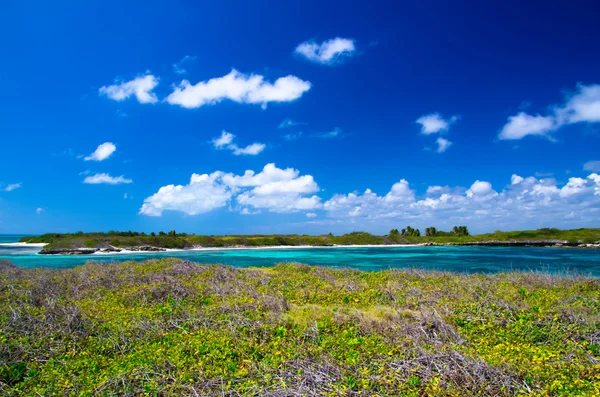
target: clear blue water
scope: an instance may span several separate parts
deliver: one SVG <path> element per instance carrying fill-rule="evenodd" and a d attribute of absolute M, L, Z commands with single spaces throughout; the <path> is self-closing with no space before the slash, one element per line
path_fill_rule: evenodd
<path fill-rule="evenodd" d="M 541 271 L 555 273 L 575 272 L 579 274 L 600 277 L 600 250 L 587 249 L 492 247 L 386 247 L 364 248 L 343 248 L 244 250 L 187 251 L 180 252 L 121 254 L 78 256 L 52 256 L 38 255 L 39 247 L 9 247 L 0 245 L 0 259 L 8 259 L 16 265 L 29 268 L 34 267 L 68 268 L 78 266 L 90 260 L 109 263 L 114 261 L 141 260 L 162 257 L 177 257 L 200 263 L 215 264 L 225 264 L 237 267 L 260 266 L 270 266 L 284 262 L 295 262 L 334 267 L 347 267 L 365 270 L 379 270 L 391 268 L 420 268 L 469 273 L 481 272 L 486 273 L 515 270 L 526 271 Z M 14 235 L 0 235 L 0 242 L 16 242 L 22 236 Z"/>

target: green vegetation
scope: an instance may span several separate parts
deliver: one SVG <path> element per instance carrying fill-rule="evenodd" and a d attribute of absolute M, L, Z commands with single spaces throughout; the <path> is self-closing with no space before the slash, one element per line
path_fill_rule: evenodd
<path fill-rule="evenodd" d="M 166 248 L 221 247 L 247 246 L 251 247 L 268 246 L 299 246 L 303 245 L 314 246 L 343 245 L 378 245 L 424 243 L 448 243 L 461 244 L 473 242 L 498 241 L 522 241 L 559 240 L 568 241 L 573 244 L 600 242 L 600 229 L 583 229 L 563 230 L 546 228 L 537 230 L 506 232 L 497 231 L 490 234 L 470 235 L 467 226 L 456 226 L 448 233 L 432 227 L 426 228 L 424 237 L 419 230 L 408 226 L 400 231 L 393 228 L 387 236 L 378 236 L 363 232 L 355 232 L 338 236 L 332 234 L 320 235 L 237 235 L 213 236 L 178 233 L 174 230 L 167 233 L 163 232 L 149 234 L 134 232 L 82 233 L 62 234 L 52 233 L 39 236 L 22 237 L 21 242 L 40 243 L 48 243 L 44 250 L 89 248 L 104 249 L 112 247 L 120 248 L 146 246 Z"/>
<path fill-rule="evenodd" d="M 427 242 L 446 243 L 458 243 L 496 241 L 545 241 L 556 240 L 567 241 L 573 244 L 587 244 L 600 242 L 600 228 L 585 228 L 566 230 L 551 228 L 544 228 L 535 230 L 515 231 L 505 232 L 501 231 L 497 231 L 490 233 L 475 235 L 470 235 L 466 226 L 459 226 L 453 228 L 452 232 L 445 232 L 436 230 L 434 235 L 421 237 L 417 238 L 411 237 L 405 237 L 406 240 L 412 243 L 423 243 Z"/>
<path fill-rule="evenodd" d="M 240 396 L 270 395 L 345 396 L 591 396 L 600 394 L 600 281 L 593 279 L 525 273 L 486 275 L 462 275 L 438 272 L 402 271 L 365 272 L 298 265 L 279 265 L 273 268 L 238 269 L 222 266 L 206 266 L 173 259 L 105 265 L 92 263 L 70 270 L 22 269 L 0 262 L 0 394 L 5 396 L 28 395 L 90 396 L 95 395 L 177 396 L 184 395 Z"/>

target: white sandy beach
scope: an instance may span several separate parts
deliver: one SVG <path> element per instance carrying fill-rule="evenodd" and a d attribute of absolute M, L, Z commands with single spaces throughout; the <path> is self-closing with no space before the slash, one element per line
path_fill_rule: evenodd
<path fill-rule="evenodd" d="M 13 242 L 9 243 L 0 243 L 0 246 L 19 247 L 43 247 L 48 244 L 46 243 L 35 243 L 17 242 Z"/>
<path fill-rule="evenodd" d="M 275 250 L 298 249 L 324 249 L 347 248 L 401 248 L 422 246 L 426 244 L 399 244 L 397 245 L 344 245 L 322 246 L 312 246 L 308 245 L 294 246 L 277 246 L 237 247 L 201 247 L 185 249 L 166 249 L 166 251 L 139 251 L 123 250 L 119 252 L 96 252 L 90 255 L 113 255 L 136 254 L 167 254 L 170 252 L 206 251 L 216 251 L 239 250 Z"/>

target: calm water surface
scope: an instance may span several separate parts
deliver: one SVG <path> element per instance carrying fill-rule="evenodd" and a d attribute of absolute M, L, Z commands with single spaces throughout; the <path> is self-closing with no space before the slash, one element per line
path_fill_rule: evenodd
<path fill-rule="evenodd" d="M 0 245 L 0 258 L 9 260 L 18 266 L 30 268 L 35 267 L 68 268 L 78 266 L 90 260 L 101 262 L 107 262 L 170 257 L 177 257 L 200 263 L 225 264 L 237 267 L 260 266 L 270 266 L 283 262 L 296 262 L 333 267 L 347 267 L 365 270 L 379 270 L 391 268 L 420 268 L 470 273 L 479 272 L 489 273 L 514 270 L 528 271 L 532 270 L 556 273 L 571 272 L 600 277 L 600 250 L 584 249 L 497 247 L 392 247 L 295 249 L 187 251 L 181 252 L 123 254 L 76 256 L 52 256 L 38 255 L 39 247 L 9 247 Z M 21 235 L 0 235 L 0 243 L 17 242 Z"/>

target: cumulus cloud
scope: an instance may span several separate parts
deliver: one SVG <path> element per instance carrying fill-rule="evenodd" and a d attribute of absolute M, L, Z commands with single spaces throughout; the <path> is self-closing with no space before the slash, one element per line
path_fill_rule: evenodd
<path fill-rule="evenodd" d="M 368 189 L 362 194 L 355 192 L 344 195 L 337 194 L 322 204 L 330 221 L 343 220 L 352 224 L 365 226 L 386 224 L 397 227 L 409 223 L 420 227 L 433 226 L 450 228 L 456 224 L 469 224 L 492 230 L 499 228 L 530 228 L 550 226 L 570 226 L 593 225 L 600 213 L 600 175 L 594 173 L 585 178 L 574 177 L 561 187 L 553 178 L 540 179 L 533 177 L 523 177 L 513 174 L 509 185 L 499 192 L 495 191 L 489 182 L 477 180 L 469 188 L 441 186 L 430 186 L 425 196 L 420 198 L 412 192 L 407 181 L 403 180 L 395 184 L 387 194 L 381 196 Z M 389 200 L 399 192 L 404 192 L 402 200 Z"/>
<path fill-rule="evenodd" d="M 450 126 L 458 120 L 458 116 L 453 116 L 446 120 L 438 113 L 434 113 L 426 115 L 419 117 L 416 121 L 416 123 L 421 125 L 421 132 L 426 135 L 428 135 L 446 131 L 450 128 Z"/>
<path fill-rule="evenodd" d="M 585 177 L 572 177 L 565 183 L 559 183 L 553 178 L 524 177 L 517 174 L 511 176 L 504 187 L 496 190 L 489 181 L 475 180 L 469 187 L 436 185 L 428 187 L 423 195 L 419 195 L 407 180 L 401 179 L 392 185 L 389 191 L 380 195 L 369 189 L 361 193 L 335 194 L 323 201 L 321 189 L 311 175 L 302 175 L 299 170 L 291 168 L 280 169 L 273 164 L 268 164 L 259 172 L 249 170 L 240 175 L 221 171 L 201 175 L 193 174 L 188 184 L 163 186 L 154 194 L 145 199 L 139 214 L 159 217 L 164 211 L 178 211 L 190 215 L 194 215 L 225 208 L 247 215 L 265 211 L 279 213 L 303 213 L 309 223 L 316 225 L 346 225 L 350 228 L 375 229 L 381 231 L 382 227 L 400 227 L 409 224 L 418 227 L 435 226 L 441 229 L 449 229 L 456 224 L 465 224 L 479 231 L 509 228 L 566 227 L 593 226 L 600 215 L 600 174 L 592 173 Z M 322 211 L 323 216 L 317 215 L 318 211 Z"/>
<path fill-rule="evenodd" d="M 113 184 L 111 185 L 120 184 L 128 184 L 133 182 L 133 181 L 122 176 L 113 177 L 106 173 L 96 173 L 96 174 L 88 176 L 83 180 L 83 184 Z"/>
<path fill-rule="evenodd" d="M 600 161 L 590 161 L 586 163 L 585 163 L 583 168 L 585 169 L 583 170 L 594 172 L 600 172 Z"/>
<path fill-rule="evenodd" d="M 6 186 L 2 188 L 0 188 L 0 191 L 10 192 L 17 189 L 22 187 L 22 184 L 20 183 L 15 183 L 13 184 L 9 184 Z"/>
<path fill-rule="evenodd" d="M 97 147 L 93 153 L 83 159 L 86 161 L 102 161 L 106 159 L 112 155 L 116 151 L 116 147 L 113 143 L 109 142 L 105 142 Z"/>
<path fill-rule="evenodd" d="M 152 91 L 158 84 L 159 79 L 150 73 L 138 76 L 132 80 L 128 81 L 123 81 L 117 80 L 114 85 L 104 86 L 99 89 L 100 94 L 116 101 L 122 101 L 133 96 L 137 99 L 139 103 L 155 103 L 159 100 Z"/>
<path fill-rule="evenodd" d="M 492 188 L 492 186 L 490 182 L 476 180 L 467 191 L 466 194 L 469 197 L 484 197 L 495 193 Z"/>
<path fill-rule="evenodd" d="M 183 80 L 166 99 L 169 104 L 176 105 L 186 108 L 196 108 L 206 105 L 215 104 L 227 99 L 238 103 L 259 104 L 264 107 L 271 102 L 288 102 L 296 100 L 311 88 L 311 83 L 292 75 L 279 78 L 273 83 L 266 81 L 262 75 L 253 74 L 247 75 L 233 69 L 230 73 L 222 77 L 213 78 L 207 81 L 202 81 L 193 85 L 187 80 Z"/>
<path fill-rule="evenodd" d="M 338 37 L 323 42 L 319 44 L 313 41 L 307 41 L 300 44 L 295 48 L 295 53 L 300 55 L 313 62 L 328 65 L 339 63 L 345 58 L 354 54 L 356 50 L 354 39 L 342 38 Z"/>
<path fill-rule="evenodd" d="M 440 137 L 438 139 L 437 137 L 436 144 L 438 145 L 437 150 L 438 153 L 442 153 L 446 151 L 452 144 L 452 142 L 447 139 Z"/>
<path fill-rule="evenodd" d="M 43 208 L 39 207 L 37 209 L 36 207 L 36 212 L 38 215 L 42 213 L 43 212 Z"/>
<path fill-rule="evenodd" d="M 254 143 L 249 145 L 245 147 L 241 147 L 237 146 L 234 142 L 235 135 L 226 131 L 222 131 L 221 135 L 211 141 L 215 149 L 227 149 L 232 151 L 234 155 L 256 155 L 262 152 L 266 147 L 266 145 L 262 143 Z"/>
<path fill-rule="evenodd" d="M 317 184 L 311 175 L 300 175 L 299 171 L 293 168 L 281 169 L 272 164 L 266 164 L 261 172 L 257 173 L 249 169 L 242 175 L 238 175 L 216 171 L 210 174 L 193 174 L 188 185 L 168 185 L 160 188 L 157 193 L 145 199 L 139 214 L 154 216 L 160 216 L 166 210 L 179 211 L 190 215 L 194 215 L 231 205 L 244 214 L 249 214 L 262 209 L 278 213 L 304 211 L 316 209 L 322 207 L 321 198 L 313 194 L 320 190 Z"/>
<path fill-rule="evenodd" d="M 532 135 L 551 137 L 551 133 L 563 126 L 580 122 L 595 123 L 600 122 L 600 85 L 594 84 L 590 85 L 578 84 L 575 92 L 567 96 L 564 104 L 552 106 L 548 115 L 543 116 L 538 114 L 534 116 L 523 112 L 521 112 L 514 116 L 509 117 L 508 121 L 499 134 L 499 139 L 510 140 L 522 139 L 527 136 Z"/>

